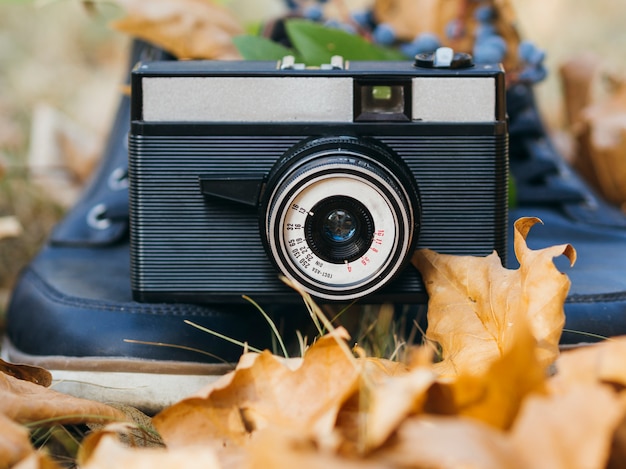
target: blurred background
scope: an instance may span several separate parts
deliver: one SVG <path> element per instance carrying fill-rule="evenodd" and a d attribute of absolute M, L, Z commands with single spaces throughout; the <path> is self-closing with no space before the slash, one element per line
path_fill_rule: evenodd
<path fill-rule="evenodd" d="M 113 2 L 101 1 L 58 0 L 40 1 L 0 0 L 0 219 L 10 217 L 23 228 L 15 237 L 0 239 L 0 312 L 4 309 L 15 275 L 37 251 L 53 225 L 78 195 L 96 162 L 117 104 L 126 67 L 126 53 L 130 38 L 109 28 L 110 21 L 121 16 L 123 11 Z M 613 0 L 511 0 L 517 12 L 519 31 L 546 52 L 550 76 L 536 88 L 545 120 L 555 132 L 565 126 L 562 96 L 557 70 L 559 65 L 579 54 L 591 52 L 599 56 L 602 68 L 626 75 L 626 2 Z M 264 14 L 273 14 L 280 10 L 280 0 L 257 0 L 251 4 L 259 11 L 236 6 L 243 0 L 232 0 L 234 10 L 247 15 L 246 21 Z M 70 160 L 59 161 L 59 153 L 71 156 Z"/>

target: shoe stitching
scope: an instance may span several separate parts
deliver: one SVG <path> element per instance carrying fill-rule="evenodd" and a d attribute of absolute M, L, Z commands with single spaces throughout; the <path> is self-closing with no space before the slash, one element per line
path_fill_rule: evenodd
<path fill-rule="evenodd" d="M 611 303 L 626 302 L 626 292 L 611 292 L 613 293 L 589 294 L 574 294 L 566 298 L 566 304 L 597 303 L 595 304 L 604 303 Z"/>

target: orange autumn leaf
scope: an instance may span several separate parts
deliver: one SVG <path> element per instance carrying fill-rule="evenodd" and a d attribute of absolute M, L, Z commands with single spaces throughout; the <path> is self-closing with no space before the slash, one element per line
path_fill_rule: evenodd
<path fill-rule="evenodd" d="M 49 467 L 50 469 L 58 467 L 45 457 L 35 457 L 35 449 L 31 446 L 30 435 L 25 424 L 41 423 L 49 425 L 124 420 L 126 415 L 116 409 L 107 405 L 66 395 L 45 387 L 50 384 L 50 373 L 39 367 L 23 365 L 16 365 L 0 360 L 0 468 L 11 467 L 20 462 L 19 466 L 25 469 L 29 467 Z"/>
<path fill-rule="evenodd" d="M 427 397 L 427 392 L 436 379 L 436 374 L 428 367 L 417 367 L 404 374 L 390 376 L 386 379 L 374 384 L 367 383 L 367 375 L 365 376 L 366 384 L 361 392 L 364 402 L 362 410 L 364 425 L 360 444 L 364 451 L 369 451 L 382 445 L 405 419 L 410 415 L 421 412 L 422 408 Z"/>
<path fill-rule="evenodd" d="M 520 264 L 518 271 L 520 273 L 521 301 L 520 307 L 525 313 L 529 319 L 532 332 L 537 342 L 538 359 L 546 365 L 553 363 L 559 354 L 559 342 L 565 321 L 563 306 L 568 293 L 571 282 L 567 276 L 557 270 L 552 260 L 559 256 L 564 255 L 570 262 L 570 266 L 574 266 L 576 259 L 576 250 L 569 244 L 559 245 L 536 250 L 529 249 L 526 244 L 526 239 L 532 226 L 541 221 L 536 218 L 521 218 L 515 222 L 515 232 L 514 247 L 516 256 Z"/>
<path fill-rule="evenodd" d="M 585 384 L 615 384 L 626 387 L 626 362 L 624 358 L 626 354 L 626 336 L 612 338 L 590 346 L 585 346 L 563 352 L 556 363 L 556 373 L 549 381 L 550 389 L 555 393 L 560 393 L 574 385 Z"/>
<path fill-rule="evenodd" d="M 479 375 L 472 373 L 464 373 L 452 378 L 441 378 L 430 394 L 426 407 L 431 411 L 444 414 L 470 417 L 504 430 L 509 429 L 517 416 L 520 408 L 527 397 L 535 393 L 544 393 L 546 376 L 543 364 L 539 361 L 535 352 L 535 341 L 527 324 L 519 320 L 510 336 L 503 355 L 491 363 L 486 371 Z"/>
<path fill-rule="evenodd" d="M 453 376 L 462 373 L 479 375 L 485 372 L 493 361 L 502 356 L 516 327 L 527 320 L 535 340 L 538 359 L 546 367 L 558 357 L 558 344 L 564 323 L 563 305 L 570 283 L 568 277 L 557 270 L 552 258 L 562 255 L 568 256 L 571 264 L 575 263 L 576 253 L 571 245 L 563 245 L 537 250 L 530 250 L 526 244 L 526 237 L 531 227 L 540 220 L 533 218 L 523 218 L 516 221 L 514 245 L 520 268 L 516 270 L 510 270 L 503 267 L 496 253 L 483 257 L 445 255 L 426 249 L 417 250 L 411 262 L 420 270 L 429 295 L 427 339 L 439 343 L 442 350 L 442 361 L 436 365 L 440 374 Z"/>
<path fill-rule="evenodd" d="M 18 424 L 0 413 L 0 468 L 4 468 L 11 467 L 35 451 L 31 446 L 29 434 L 26 428 Z"/>
<path fill-rule="evenodd" d="M 0 413 L 12 420 L 19 423 L 24 423 L 51 420 L 58 424 L 93 422 L 113 420 L 126 420 L 125 414 L 116 409 L 104 404 L 63 394 L 31 382 L 22 380 L 0 373 Z"/>
<path fill-rule="evenodd" d="M 22 380 L 29 381 L 42 386 L 47 387 L 52 383 L 52 377 L 51 373 L 43 368 L 35 366 L 22 364 L 13 364 L 0 359 L 0 372 Z"/>
<path fill-rule="evenodd" d="M 320 451 L 315 441 L 302 434 L 290 432 L 279 428 L 268 428 L 260 432 L 246 449 L 245 463 L 237 467 L 283 469 L 317 469 L 321 468 L 328 469 L 388 469 L 392 467 L 385 461 L 379 461 L 372 457 L 364 458 L 356 456 L 344 456 L 331 451 Z"/>
<path fill-rule="evenodd" d="M 163 48 L 181 59 L 234 59 L 240 57 L 232 42 L 233 37 L 244 32 L 242 27 L 229 10 L 212 0 L 114 0 L 126 10 L 126 16 L 112 23 L 113 28 L 150 42 Z"/>
<path fill-rule="evenodd" d="M 272 425 L 322 437 L 332 432 L 336 417 L 342 404 L 357 389 L 359 370 L 355 359 L 346 353 L 345 340 L 348 334 L 342 329 L 337 329 L 332 333 L 322 337 L 309 348 L 296 369 L 291 368 L 269 352 L 253 355 L 253 359 L 243 359 L 234 371 L 207 389 L 165 410 L 156 416 L 153 423 L 169 447 L 195 443 L 217 443 L 221 445 L 242 445 L 248 443 L 248 436 L 255 431 Z"/>
<path fill-rule="evenodd" d="M 468 418 L 432 416 L 427 415 L 408 419 L 401 424 L 392 443 L 373 456 L 375 459 L 386 462 L 386 467 L 449 469 L 465 468 L 472 469 L 521 469 L 526 467 L 519 461 L 515 449 L 504 433 L 490 427 L 480 422 Z"/>
<path fill-rule="evenodd" d="M 182 449 L 150 448 L 133 448 L 121 443 L 115 435 L 107 434 L 98 436 L 98 440 L 89 453 L 81 456 L 81 469 L 106 469 L 114 467 L 140 469 L 220 469 L 221 467 L 215 454 L 210 448 L 198 446 L 189 446 Z"/>
<path fill-rule="evenodd" d="M 608 386 L 596 385 L 574 385 L 562 393 L 546 396 L 532 396 L 527 399 L 511 432 L 511 439 L 526 466 L 535 469 L 600 469 L 605 467 L 608 460 L 614 432 L 624 416 L 624 406 L 618 397 Z"/>

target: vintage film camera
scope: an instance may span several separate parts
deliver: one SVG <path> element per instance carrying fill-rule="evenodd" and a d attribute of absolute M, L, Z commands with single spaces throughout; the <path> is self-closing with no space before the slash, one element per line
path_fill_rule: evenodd
<path fill-rule="evenodd" d="M 425 302 L 426 295 L 417 270 L 407 265 L 415 249 L 424 246 L 442 253 L 486 255 L 495 250 L 504 257 L 507 231 L 508 155 L 504 73 L 499 65 L 473 65 L 469 56 L 441 49 L 433 54 L 418 55 L 415 62 L 346 62 L 336 56 L 329 65 L 311 69 L 294 64 L 290 57 L 278 62 L 240 61 L 193 61 L 140 63 L 132 75 L 132 118 L 129 147 L 131 246 L 131 281 L 135 300 L 230 303 L 241 300 L 243 293 L 259 301 L 282 302 L 301 301 L 279 278 L 281 274 L 297 281 L 316 298 L 335 302 L 362 298 L 366 301 Z"/>

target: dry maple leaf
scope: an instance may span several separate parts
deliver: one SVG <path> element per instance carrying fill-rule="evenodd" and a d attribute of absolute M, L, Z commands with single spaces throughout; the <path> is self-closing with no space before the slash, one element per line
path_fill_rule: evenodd
<path fill-rule="evenodd" d="M 575 263 L 575 250 L 569 244 L 534 250 L 528 248 L 525 240 L 531 227 L 540 220 L 533 218 L 521 218 L 515 222 L 514 248 L 521 267 L 514 271 L 503 267 L 496 253 L 483 257 L 445 255 L 426 249 L 418 250 L 411 261 L 421 272 L 429 297 L 427 338 L 440 344 L 442 351 L 442 361 L 435 366 L 441 374 L 452 376 L 462 373 L 482 375 L 494 360 L 503 355 L 518 324 L 528 322 L 536 343 L 536 352 L 539 360 L 546 367 L 558 357 L 558 344 L 564 323 L 563 305 L 570 285 L 568 277 L 557 270 L 552 258 L 562 255 L 568 256 L 571 264 Z"/>
<path fill-rule="evenodd" d="M 532 396 L 527 399 L 511 431 L 511 438 L 526 466 L 535 469 L 600 469 L 606 467 L 615 430 L 624 416 L 624 405 L 608 386 L 596 385 L 577 385 L 569 388 L 566 392 L 549 396 Z"/>
<path fill-rule="evenodd" d="M 455 417 L 427 416 L 420 416 L 408 419 L 399 427 L 396 438 L 379 452 L 373 455 L 374 460 L 386 461 L 388 467 L 411 467 L 445 469 L 465 468 L 470 469 L 521 469 L 526 467 L 519 461 L 515 449 L 505 434 L 482 423 L 471 419 Z"/>
<path fill-rule="evenodd" d="M 596 344 L 565 351 L 556 362 L 557 373 L 552 377 L 548 383 L 553 393 L 560 393 L 565 391 L 573 385 L 588 384 L 616 384 L 626 388 L 626 362 L 624 358 L 626 354 L 626 337 L 616 337 Z"/>
<path fill-rule="evenodd" d="M 539 361 L 535 352 L 535 341 L 530 331 L 528 324 L 523 321 L 518 321 L 509 338 L 504 354 L 491 363 L 488 369 L 483 374 L 467 373 L 451 378 L 440 379 L 430 392 L 426 407 L 428 411 L 441 414 L 472 417 L 499 429 L 508 429 L 514 421 L 524 400 L 533 393 L 544 393 L 546 376 L 544 366 Z"/>
<path fill-rule="evenodd" d="M 30 443 L 30 437 L 26 428 L 16 423 L 0 413 L 0 468 L 11 467 L 19 461 L 25 458 L 34 451 Z"/>
<path fill-rule="evenodd" d="M 117 419 L 125 420 L 124 414 L 106 405 L 62 394 L 35 383 L 40 382 L 45 385 L 50 385 L 50 376 L 47 371 L 36 367 L 15 365 L 0 361 L 4 372 L 0 372 L 0 468 L 12 466 L 34 452 L 30 442 L 29 432 L 21 424 L 25 423 L 46 422 L 59 424 L 93 422 Z M 24 462 L 23 467 L 43 467 L 44 462 L 39 466 L 39 459 Z"/>
<path fill-rule="evenodd" d="M 374 385 L 367 385 L 360 393 L 364 402 L 363 414 L 364 428 L 360 443 L 364 451 L 369 451 L 382 445 L 404 420 L 410 415 L 420 412 L 427 397 L 427 392 L 436 379 L 436 375 L 431 369 L 424 367 L 418 367 L 404 374 L 392 376 L 385 380 Z"/>
<path fill-rule="evenodd" d="M 322 439 L 332 431 L 338 411 L 343 403 L 356 389 L 359 378 L 359 370 L 355 358 L 346 355 L 344 342 L 347 337 L 345 330 L 337 329 L 332 333 L 318 339 L 307 351 L 296 369 L 288 367 L 284 361 L 268 352 L 253 355 L 254 359 L 244 358 L 233 372 L 194 397 L 186 399 L 163 411 L 155 417 L 153 423 L 169 447 L 197 443 L 225 445 L 242 445 L 248 443 L 251 432 L 271 426 L 313 435 Z"/>
<path fill-rule="evenodd" d="M 126 10 L 126 17 L 112 23 L 113 28 L 150 42 L 163 48 L 181 59 L 231 59 L 241 58 L 232 42 L 233 37 L 244 32 L 242 27 L 229 10 L 213 1 L 209 0 L 114 0 Z"/>
<path fill-rule="evenodd" d="M 51 419 L 58 424 L 80 423 L 116 420 L 126 420 L 125 415 L 118 410 L 104 404 L 63 394 L 31 382 L 22 380 L 0 373 L 0 413 L 18 423 L 37 422 Z"/>
<path fill-rule="evenodd" d="M 287 431 L 279 428 L 269 428 L 260 432 L 247 448 L 245 460 L 246 464 L 241 467 L 281 469 L 317 469 L 321 468 L 328 469 L 388 469 L 392 467 L 385 461 L 378 461 L 373 458 L 347 457 L 328 451 L 320 451 L 316 442 L 306 435 Z"/>
<path fill-rule="evenodd" d="M 178 469 L 182 468 L 189 469 L 218 469 L 222 467 L 219 463 L 215 454 L 210 448 L 197 446 L 189 446 L 182 449 L 148 448 L 133 448 L 121 443 L 114 434 L 96 434 L 97 443 L 87 442 L 89 446 L 89 451 L 82 451 L 79 462 L 81 469 L 106 469 L 114 467 L 140 469 Z M 95 438 L 91 436 L 87 438 Z"/>
<path fill-rule="evenodd" d="M 46 453 L 42 451 L 33 452 L 29 456 L 22 460 L 16 465 L 10 467 L 13 469 L 65 469 L 61 466 Z"/>
<path fill-rule="evenodd" d="M 52 383 L 52 377 L 51 373 L 43 368 L 35 366 L 20 364 L 13 364 L 0 359 L 0 372 L 22 380 L 29 381 L 42 386 L 47 387 Z"/>

